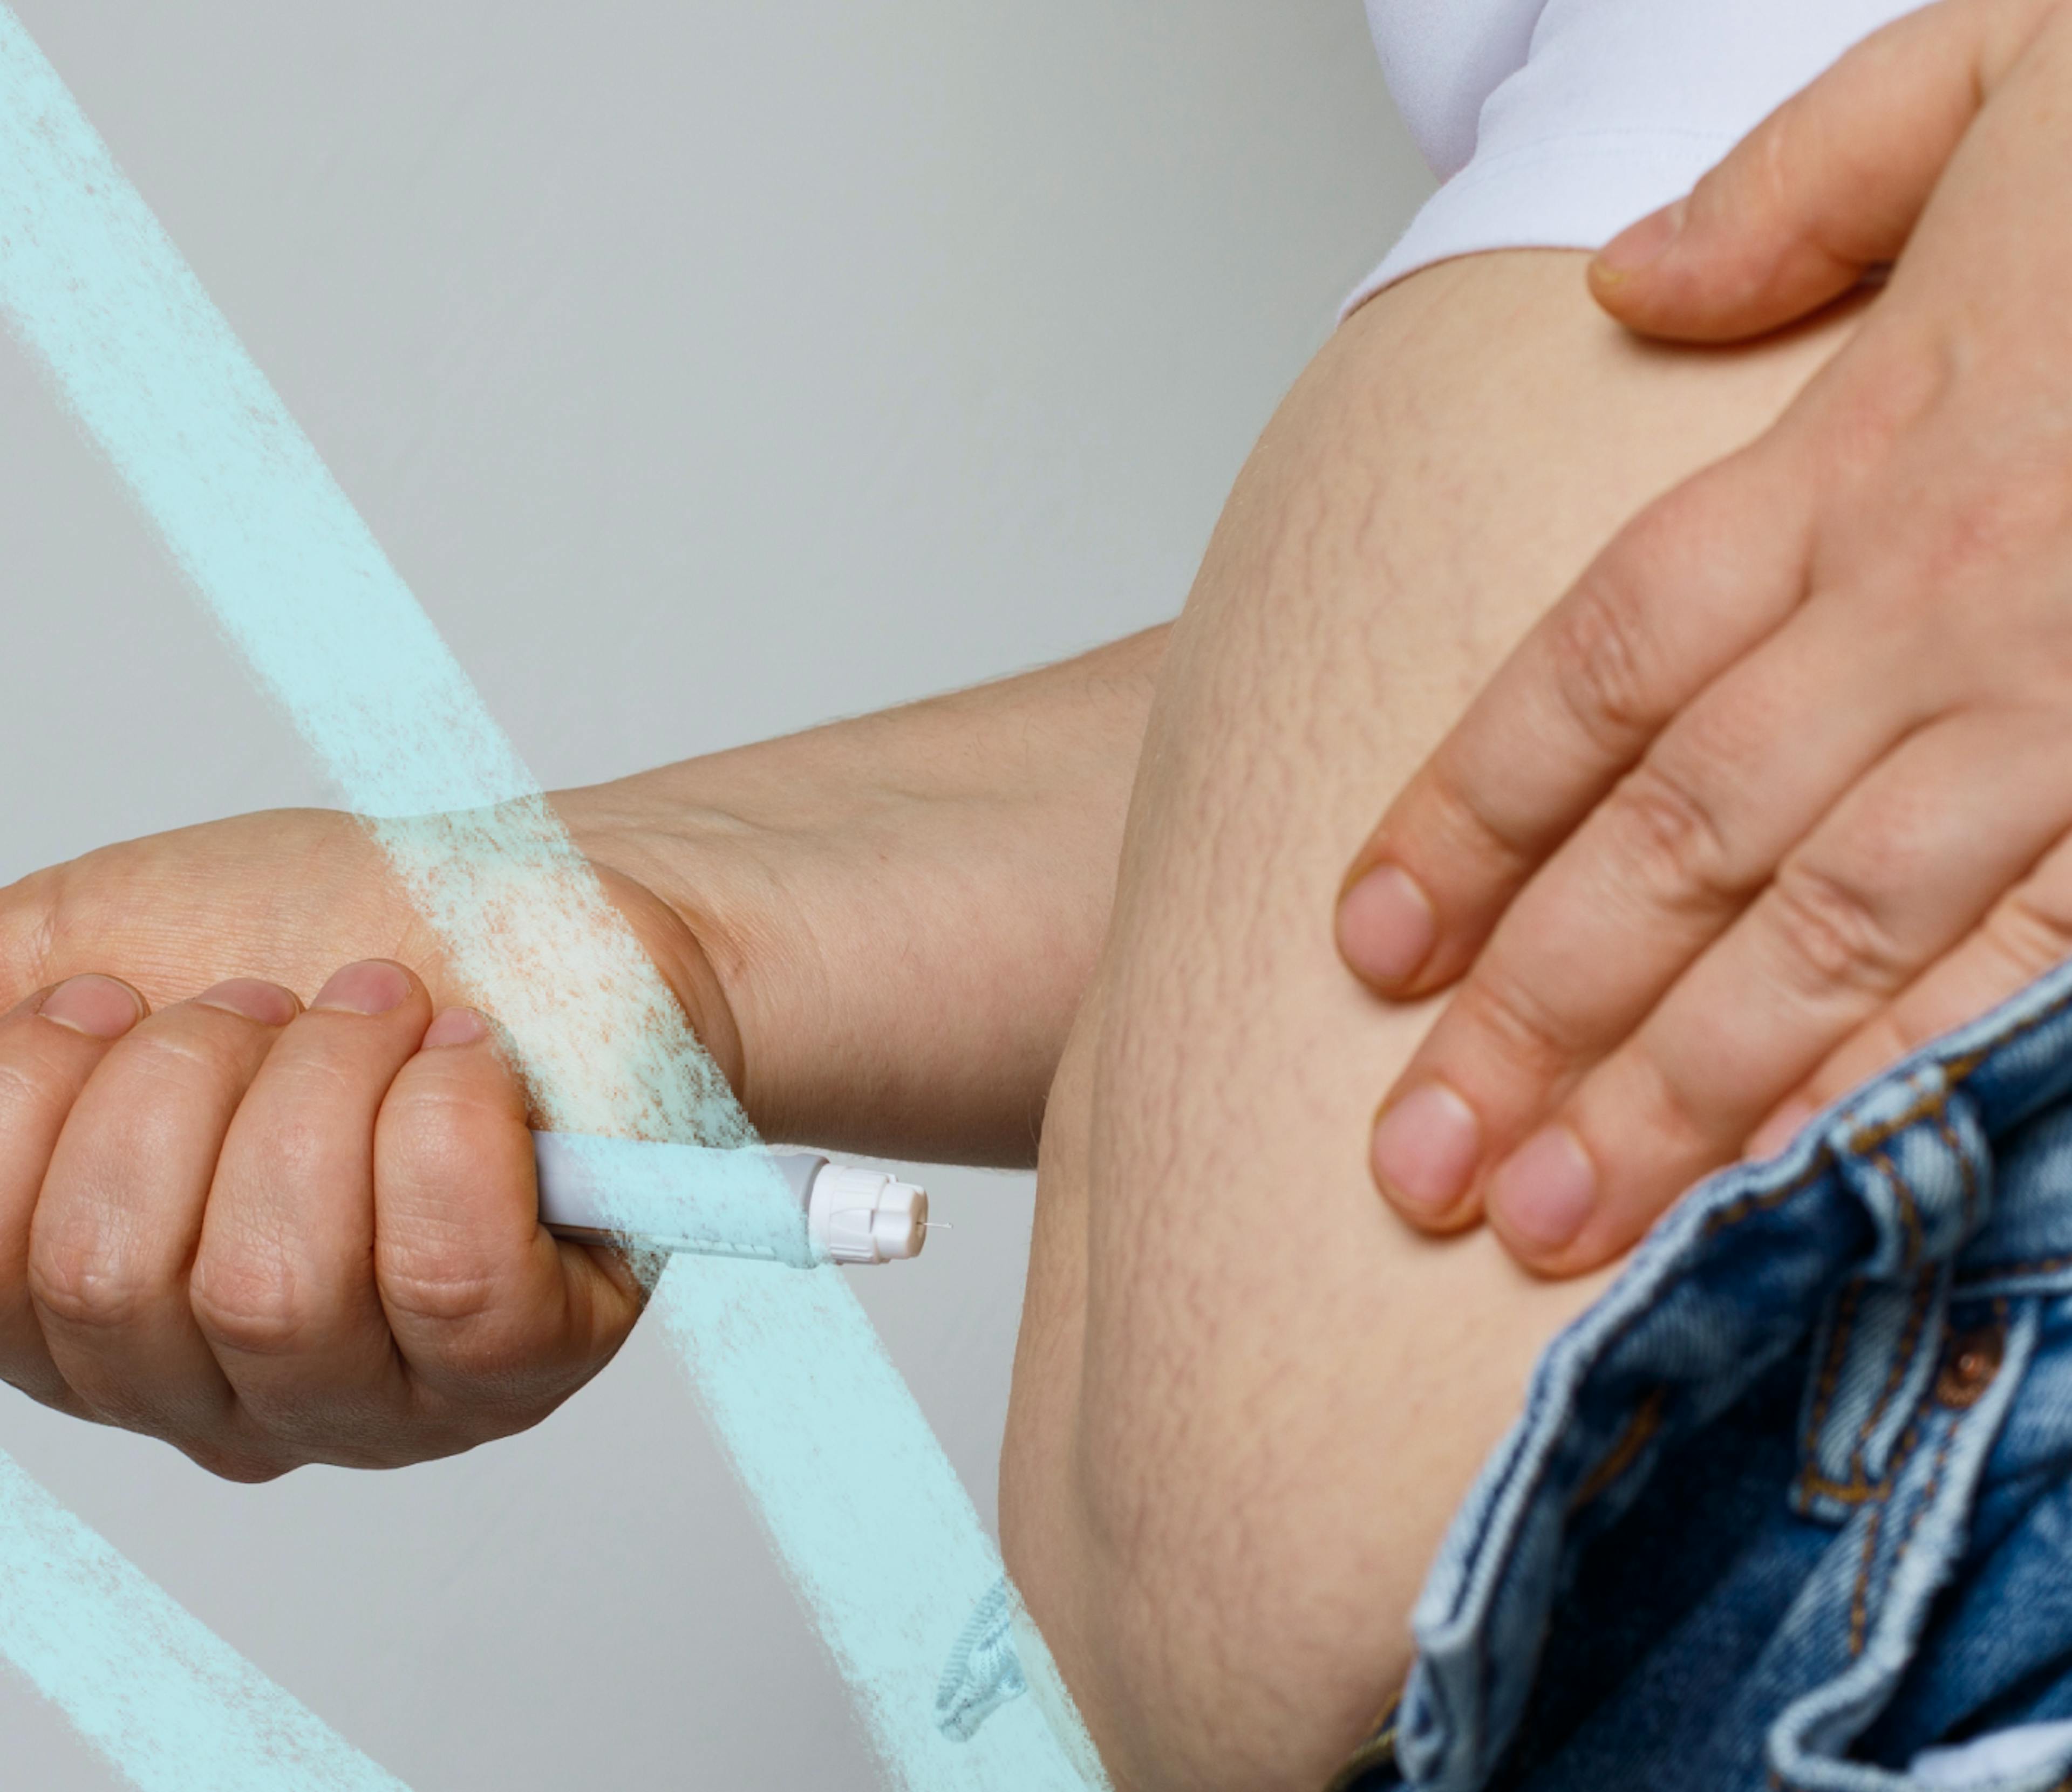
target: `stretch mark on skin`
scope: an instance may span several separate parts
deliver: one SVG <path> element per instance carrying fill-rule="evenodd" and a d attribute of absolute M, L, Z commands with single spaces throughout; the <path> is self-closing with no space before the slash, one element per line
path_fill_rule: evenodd
<path fill-rule="evenodd" d="M 479 1002 L 503 1024 L 550 1125 L 564 1130 L 741 1148 L 742 1175 L 715 1195 L 746 1226 L 768 1212 L 781 1187 L 729 1089 L 482 700 L 310 445 L 12 12 L 0 7 L 0 306 L 64 404 L 109 458 L 192 587 L 378 839 Z M 1001 1564 L 968 1496 L 839 1271 L 679 1257 L 663 1273 L 653 1307 L 800 1599 L 852 1690 L 883 1765 L 901 1786 L 1038 1791 L 1082 1786 L 1032 1700 L 1015 1700 L 969 1742 L 950 1741 L 933 1722 L 936 1676 L 971 1611 L 997 1581 Z M 129 1733 L 145 1720 L 123 1682 L 80 1680 L 52 1690 L 91 1738 Z M 235 1752 L 231 1730 L 198 1728 Z M 693 1741 L 682 1778 L 701 1778 Z M 198 1682 L 197 1712 L 215 1695 Z"/>

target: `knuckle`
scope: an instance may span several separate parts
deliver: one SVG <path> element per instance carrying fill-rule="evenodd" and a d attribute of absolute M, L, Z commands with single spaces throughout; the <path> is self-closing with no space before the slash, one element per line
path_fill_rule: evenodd
<path fill-rule="evenodd" d="M 0 1007 L 10 1007 L 47 979 L 57 934 L 62 867 L 33 873 L 0 891 Z"/>
<path fill-rule="evenodd" d="M 33 1239 L 25 1277 L 31 1298 L 44 1313 L 63 1325 L 87 1333 L 117 1332 L 137 1322 L 147 1303 L 147 1280 L 118 1249 L 101 1240 L 44 1242 Z"/>
<path fill-rule="evenodd" d="M 376 1273 L 382 1298 L 391 1310 L 417 1321 L 471 1331 L 495 1314 L 505 1296 L 507 1279 L 475 1248 L 461 1240 L 422 1236 L 377 1241 Z"/>
<path fill-rule="evenodd" d="M 1764 903 L 1771 932 L 1782 949 L 1786 966 L 1803 987 L 1845 990 L 1884 995 L 1903 981 L 1910 966 L 1881 914 L 1878 897 L 1852 880 L 1796 861 L 1787 861 L 1779 870 Z"/>
<path fill-rule="evenodd" d="M 242 1353 L 265 1357 L 293 1354 L 309 1340 L 314 1318 L 308 1292 L 292 1265 L 277 1253 L 251 1249 L 203 1253 L 189 1281 L 189 1305 L 196 1322 L 210 1343 Z"/>
<path fill-rule="evenodd" d="M 1743 1124 L 1739 1116 L 1725 1113 L 1716 1089 L 1694 1085 L 1681 1070 L 1681 1063 L 1655 1050 L 1642 1048 L 1631 1053 L 1630 1075 L 1622 1080 L 1624 1110 L 1618 1117 L 1619 1155 L 1629 1154 L 1624 1142 L 1629 1136 L 1648 1141 L 1647 1156 L 1666 1203 Z"/>
<path fill-rule="evenodd" d="M 1589 1044 L 1584 1028 L 1537 992 L 1528 970 L 1494 956 L 1479 966 L 1457 1000 L 1457 1011 L 1441 1023 L 1449 1033 L 1463 1021 L 1471 1030 L 1468 1053 L 1478 1068 L 1477 1086 L 1487 1086 L 1492 1071 L 1530 1078 L 1535 1088 L 1543 1085 L 1568 1069 Z"/>
<path fill-rule="evenodd" d="M 1450 738 L 1435 754 L 1416 785 L 1414 805 L 1386 833 L 1383 844 L 1397 860 L 1421 870 L 1428 857 L 1441 863 L 1460 862 L 1482 864 L 1493 859 L 1508 868 L 1526 859 L 1530 844 L 1522 833 L 1485 802 L 1482 783 L 1453 760 Z"/>
<path fill-rule="evenodd" d="M 2016 888 L 2004 899 L 1984 924 L 1990 939 L 2000 954 L 2025 975 L 2039 974 L 2072 955 L 2072 908 L 2065 899 L 2067 895 L 2037 878 Z"/>
<path fill-rule="evenodd" d="M 1661 753 L 1652 753 L 1619 782 L 1607 801 L 1607 818 L 1627 871 L 1655 897 L 1713 901 L 1739 893 L 1741 881 L 1715 807 L 1690 781 L 1671 768 Z"/>
<path fill-rule="evenodd" d="M 1651 691 L 1644 612 L 1651 559 L 1645 533 L 1630 533 L 1585 576 L 1554 617 L 1548 642 L 1555 688 L 1564 709 L 1594 745 L 1610 756 L 1622 756 L 1660 720 Z"/>

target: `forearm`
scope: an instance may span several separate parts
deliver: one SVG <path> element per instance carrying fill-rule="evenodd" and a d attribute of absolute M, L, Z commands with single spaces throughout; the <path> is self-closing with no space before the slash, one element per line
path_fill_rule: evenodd
<path fill-rule="evenodd" d="M 1314 1788 L 1405 1671 L 1409 1609 L 1445 1522 L 1512 1413 L 1534 1355 L 1594 1286 L 1533 1282 L 1485 1235 L 1430 1242 L 1402 1228 L 1372 1192 L 1363 1153 L 1372 1105 L 1432 1017 L 1360 994 L 1335 954 L 1330 919 L 1338 877 L 1375 804 L 1413 769 L 1480 682 L 1621 522 L 1673 480 L 1747 440 L 1833 347 L 1833 332 L 1732 356 L 1644 349 L 1592 314 L 1572 257 L 1487 256 L 1422 274 L 1353 319 L 1298 385 L 1242 475 L 1174 638 L 1144 751 L 1109 940 L 1053 1097 L 1001 1495 L 1009 1561 L 1123 1785 Z"/>
<path fill-rule="evenodd" d="M 1055 666 L 973 690 L 557 796 L 553 802 L 766 1137 L 913 1157 L 1019 1164 L 1030 1159 L 1050 1081 L 1108 919 L 1125 806 L 1166 631 L 1158 628 Z M 364 829 L 338 812 L 300 809 L 246 814 L 111 846 L 0 888 L 0 1010 L 76 971 L 99 970 L 129 980 L 154 1007 L 184 999 L 226 976 L 258 977 L 310 996 L 338 966 L 364 957 L 393 958 L 420 972 L 438 1004 L 473 1000 Z"/>
<path fill-rule="evenodd" d="M 1007 1165 L 1033 1163 L 1046 1097 L 1108 922 L 1125 810 L 1167 629 L 1159 627 L 1042 670 L 567 793 L 556 801 L 586 850 L 653 890 L 680 916 L 711 962 L 740 1035 L 740 1093 L 764 1136 L 897 1155 Z"/>

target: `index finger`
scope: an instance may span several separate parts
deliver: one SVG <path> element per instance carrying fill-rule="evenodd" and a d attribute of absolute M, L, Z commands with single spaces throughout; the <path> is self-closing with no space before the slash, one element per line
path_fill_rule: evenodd
<path fill-rule="evenodd" d="M 1813 526 L 1813 497 L 1794 437 L 1774 433 L 1654 502 L 1622 531 L 1507 659 L 1392 804 L 1355 858 L 1341 891 L 1336 921 L 1338 947 L 1349 967 L 1379 991 L 1401 999 L 1445 988 L 1466 971 L 1514 895 L 1627 770 L 1684 703 L 1777 627 L 1803 599 Z"/>
<path fill-rule="evenodd" d="M 88 972 L 27 997 L 0 1019 L 0 1378 L 44 1404 L 78 1417 L 87 1416 L 86 1404 L 68 1388 L 50 1355 L 29 1294 L 28 1250 L 33 1215 L 53 1150 L 76 1100 L 113 1045 L 148 1013 L 148 1004 L 135 990 L 113 978 Z"/>
<path fill-rule="evenodd" d="M 642 1302 L 638 1283 L 616 1272 L 606 1252 L 553 1237 L 540 1224 L 532 1139 L 524 1085 L 504 1062 L 488 1024 L 471 1009 L 449 1009 L 434 1019 L 417 1055 L 401 1068 L 383 1103 L 376 1132 L 376 1277 L 401 1356 L 434 1410 L 479 1438 L 532 1423 L 602 1365 L 632 1327 Z"/>

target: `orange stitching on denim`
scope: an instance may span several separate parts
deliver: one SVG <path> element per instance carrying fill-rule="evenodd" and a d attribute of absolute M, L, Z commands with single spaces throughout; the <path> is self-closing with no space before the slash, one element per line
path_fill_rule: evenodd
<path fill-rule="evenodd" d="M 1811 1479 L 1817 1477 L 1818 1440 L 1832 1405 L 1865 1281 L 1860 1277 L 1852 1279 L 1845 1286 L 1837 1306 L 1835 1323 L 1809 1414 L 1801 1449 L 1805 1462 L 1801 1484 L 1810 1487 Z"/>
<path fill-rule="evenodd" d="M 1942 1113 L 1954 1085 L 1967 1078 L 1978 1066 L 2007 1045 L 2072 1009 L 2072 987 L 2064 996 L 1984 1046 L 1942 1066 L 1943 1089 L 1918 1112 L 1904 1114 L 1861 1135 L 1866 1142 L 1877 1143 L 1897 1134 L 1920 1117 Z M 1823 1142 L 1806 1171 L 1782 1187 L 1743 1196 L 1706 1219 L 1705 1235 L 1712 1236 L 1758 1212 L 1777 1208 L 1816 1182 L 1836 1164 L 1833 1147 Z M 1597 1360 L 1601 1361 L 1629 1335 L 1651 1309 L 1630 1311 L 1599 1344 Z M 1885 1482 L 1888 1486 L 1915 1446 L 1918 1421 L 1904 1435 Z M 1877 1491 L 1839 1487 L 1813 1477 L 1814 1489 L 1846 1502 L 1860 1499 Z M 1688 1267 L 1684 1265 L 1656 1294 L 1692 1279 Z M 1515 1456 L 1507 1467 L 1506 1478 L 1523 1466 Z"/>
<path fill-rule="evenodd" d="M 2072 994 L 1987 1048 L 1963 1056 L 1943 1067 L 1943 1086 L 1899 1114 L 1851 1135 L 1847 1147 L 1852 1154 L 1863 1155 L 1924 1119 L 1942 1120 L 1956 1087 L 1995 1051 L 2030 1029 L 2072 1007 Z M 1774 1190 L 1745 1195 L 1708 1218 L 1706 1228 L 1710 1235 L 1741 1222 L 1756 1212 L 1772 1208 L 1800 1192 L 1836 1165 L 1833 1148 L 1824 1144 L 1807 1170 L 1788 1183 Z"/>
<path fill-rule="evenodd" d="M 1962 1179 L 1960 1211 L 1960 1235 L 1968 1239 L 1975 1218 L 1975 1211 L 1980 1191 L 1975 1168 L 1946 1113 L 1938 1118 L 1937 1129 L 1944 1143 L 1958 1163 Z"/>
<path fill-rule="evenodd" d="M 1868 1585 L 1875 1558 L 1877 1542 L 1881 1531 L 1885 1509 L 1881 1505 L 1872 1510 L 1867 1519 L 1860 1569 L 1852 1594 L 1848 1650 L 1852 1659 L 1861 1655 L 1868 1624 Z"/>
<path fill-rule="evenodd" d="M 1964 1427 L 1962 1418 L 1952 1415 L 1904 1534 L 1895 1552 L 1887 1579 L 1897 1576 L 1941 1486 L 1955 1441 Z M 1868 1622 L 1868 1584 L 1885 1507 L 1874 1508 L 1867 1523 L 1863 1557 L 1852 1597 L 1849 1645 L 1852 1657 L 1862 1654 Z M 1887 1491 L 1896 1482 L 1918 1440 L 1922 1419 L 1918 1413 L 1898 1456 L 1882 1484 Z"/>
<path fill-rule="evenodd" d="M 1803 1479 L 1807 1490 L 1847 1507 L 1855 1507 L 1888 1496 L 1918 1445 L 1925 1419 L 1925 1413 L 1918 1408 L 1895 1449 L 1893 1457 L 1885 1475 L 1875 1484 L 1868 1483 L 1860 1460 L 1852 1463 L 1852 1480 L 1847 1482 L 1836 1482 L 1811 1469 Z"/>
<path fill-rule="evenodd" d="M 1891 1137 L 1919 1120 L 1940 1113 L 1956 1085 L 1964 1082 L 1984 1062 L 2025 1035 L 2060 1018 L 2072 1007 L 2072 989 L 2043 1009 L 1983 1045 L 1940 1066 L 1944 1082 L 1941 1092 L 1887 1121 L 1879 1123 L 1851 1139 L 1851 1148 L 1859 1153 Z"/>
<path fill-rule="evenodd" d="M 1959 1433 L 1963 1428 L 1961 1421 L 1953 1421 L 1934 1461 L 1920 1499 L 1894 1558 L 1893 1569 L 1897 1573 L 1937 1494 Z"/>
<path fill-rule="evenodd" d="M 1614 1445 L 1572 1496 L 1566 1510 L 1572 1515 L 1601 1495 L 1627 1470 L 1660 1428 L 1667 1404 L 1667 1388 L 1659 1386 L 1650 1392 L 1634 1411 Z"/>
<path fill-rule="evenodd" d="M 1908 1179 L 1901 1174 L 1889 1154 L 1881 1149 L 1873 1153 L 1873 1162 L 1892 1183 L 1899 1205 L 1906 1240 L 1901 1268 L 1912 1270 L 1919 1262 L 1925 1248 L 1925 1238 L 1918 1199 Z"/>
<path fill-rule="evenodd" d="M 1892 1357 L 1883 1388 L 1861 1424 L 1848 1459 L 1848 1481 L 1838 1483 L 1819 1470 L 1817 1461 L 1819 1433 L 1828 1414 L 1864 1279 L 1850 1283 L 1809 1420 L 1803 1450 L 1807 1460 L 1799 1480 L 1802 1499 L 1819 1493 L 1845 1502 L 1857 1503 L 1871 1493 L 1865 1455 L 1871 1437 L 1906 1376 L 1919 1343 L 1940 1271 L 1931 1270 L 1918 1277 L 1904 1329 Z M 1887 1154 L 1880 1150 L 1873 1159 L 1896 1191 L 1906 1232 L 1904 1266 L 1911 1268 L 1918 1261 L 1923 1248 L 1923 1234 L 1915 1192 Z"/>
<path fill-rule="evenodd" d="M 1918 1420 L 1915 1421 L 1905 1433 L 1896 1451 L 1894 1464 L 1880 1482 L 1873 1485 L 1866 1480 L 1861 1462 L 1851 1463 L 1852 1480 L 1840 1482 L 1823 1475 L 1810 1464 L 1801 1481 L 1807 1494 L 1815 1494 L 1847 1507 L 1856 1507 L 1886 1496 L 1899 1470 L 1918 1442 Z"/>
<path fill-rule="evenodd" d="M 1356 1779 L 1379 1766 L 1394 1765 L 1394 1744 L 1397 1732 L 1396 1719 L 1403 1697 L 1400 1692 L 1391 1698 L 1379 1715 L 1369 1734 L 1356 1747 L 1324 1788 L 1322 1792 L 1345 1792 Z"/>
<path fill-rule="evenodd" d="M 1939 1272 L 1931 1270 L 1917 1277 L 1913 1301 L 1881 1392 L 1859 1429 L 1847 1461 L 1850 1478 L 1844 1482 L 1827 1476 L 1818 1466 L 1819 1437 L 1831 1408 L 1864 1279 L 1858 1277 L 1847 1286 L 1801 1449 L 1805 1462 L 1799 1478 L 1802 1499 L 1817 1495 L 1857 1504 L 1889 1487 L 1892 1470 L 1875 1485 L 1869 1482 L 1865 1456 L 1869 1440 L 1902 1383 L 1920 1343 Z"/>
<path fill-rule="evenodd" d="M 1923 1520 L 1932 1505 L 1959 1432 L 1963 1429 L 1962 1419 L 1953 1418 L 1930 1468 L 1930 1473 L 1906 1530 L 1894 1556 L 1891 1573 L 1896 1577 Z"/>
<path fill-rule="evenodd" d="M 1860 1482 L 1868 1479 L 1864 1456 L 1872 1434 L 1904 1380 L 1918 1348 L 1938 1275 L 1932 1271 L 1918 1277 L 1908 1318 L 1889 1367 L 1885 1383 L 1878 1399 L 1860 1426 L 1851 1454 L 1854 1479 Z"/>
<path fill-rule="evenodd" d="M 1943 1067 L 1943 1082 L 1937 1090 L 1917 1100 L 1915 1103 L 1897 1115 L 1873 1124 L 1850 1136 L 1848 1147 L 1852 1154 L 1862 1156 L 1922 1121 L 1937 1118 L 1944 1112 L 1948 1101 L 1962 1080 L 1975 1068 L 1984 1054 L 1977 1054 Z"/>

